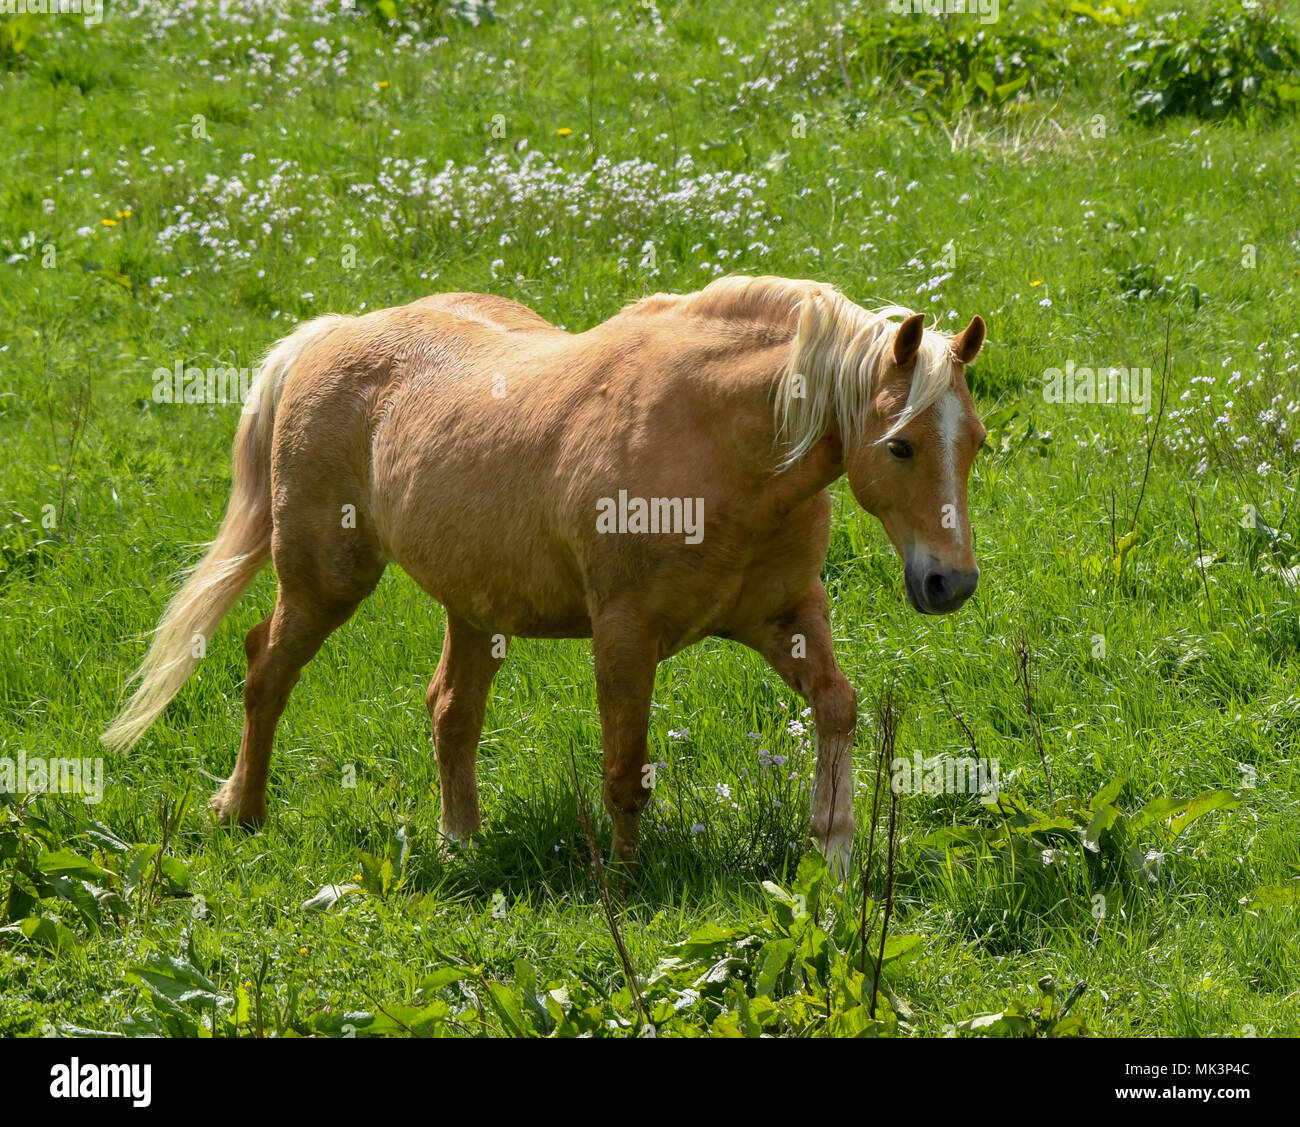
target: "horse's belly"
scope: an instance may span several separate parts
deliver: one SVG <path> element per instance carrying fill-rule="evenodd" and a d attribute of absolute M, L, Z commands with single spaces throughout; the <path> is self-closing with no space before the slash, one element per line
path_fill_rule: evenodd
<path fill-rule="evenodd" d="M 450 582 L 444 577 L 428 580 L 413 576 L 423 589 L 453 614 L 481 630 L 513 637 L 552 638 L 588 638 L 592 634 L 590 619 L 581 600 L 547 601 L 542 590 L 498 584 L 481 578 L 471 583 Z"/>
<path fill-rule="evenodd" d="M 411 535 L 410 530 L 393 538 L 390 556 L 432 597 L 453 614 L 486 631 L 524 637 L 590 637 L 591 629 L 584 593 L 559 552 L 545 544 L 521 544 L 517 538 L 493 535 L 490 523 L 474 530 L 440 523 L 436 519 L 426 526 L 427 535 Z"/>

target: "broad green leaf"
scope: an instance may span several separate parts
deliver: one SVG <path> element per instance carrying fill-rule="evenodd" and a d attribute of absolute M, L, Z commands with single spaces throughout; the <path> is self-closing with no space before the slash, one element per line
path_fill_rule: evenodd
<path fill-rule="evenodd" d="M 1200 794 L 1188 802 L 1185 810 L 1170 821 L 1171 836 L 1177 837 L 1191 823 L 1206 814 L 1218 810 L 1230 810 L 1238 808 L 1242 801 L 1229 789 L 1219 789 Z"/>
<path fill-rule="evenodd" d="M 815 912 L 819 899 L 821 890 L 829 871 L 825 857 L 819 850 L 814 849 L 805 852 L 799 863 L 792 890 L 795 897 L 803 896 L 805 906 L 808 912 Z"/>
<path fill-rule="evenodd" d="M 1133 829 L 1137 831 L 1151 824 L 1166 820 L 1186 808 L 1189 801 L 1172 797 L 1161 797 L 1148 802 L 1133 820 Z"/>
<path fill-rule="evenodd" d="M 1241 902 L 1253 908 L 1277 906 L 1295 906 L 1300 905 L 1300 883 L 1290 885 L 1269 885 L 1258 888 L 1249 896 L 1241 898 Z"/>
<path fill-rule="evenodd" d="M 440 1025 L 444 1023 L 450 1014 L 450 1008 L 442 1000 L 435 1000 L 423 1007 L 394 1004 L 384 1006 L 365 1026 L 358 1024 L 357 1034 L 367 1036 L 408 1037 L 412 1035 L 423 1037 L 433 1034 Z"/>
<path fill-rule="evenodd" d="M 882 963 L 888 963 L 904 956 L 924 945 L 925 941 L 924 937 L 919 935 L 888 936 L 885 943 Z"/>
<path fill-rule="evenodd" d="M 456 966 L 439 968 L 423 978 L 420 983 L 421 991 L 428 993 L 442 988 L 454 982 L 476 977 L 476 968 Z M 560 991 L 551 991 L 553 997 Z M 565 1001 L 567 1005 L 567 991 L 564 995 Z"/>
<path fill-rule="evenodd" d="M 548 1034 L 554 1025 L 553 1020 L 543 1001 L 538 995 L 537 973 L 534 967 L 524 959 L 518 957 L 514 963 L 516 992 L 533 1028 L 544 1034 Z"/>
<path fill-rule="evenodd" d="M 1021 405 L 1017 402 L 1013 402 L 995 410 L 982 420 L 988 434 L 1005 425 L 1021 413 Z"/>
<path fill-rule="evenodd" d="M 59 921 L 44 917 L 28 917 L 11 924 L 0 928 L 0 935 L 14 935 L 26 940 L 34 945 L 54 951 L 77 951 L 80 947 L 80 943 L 74 934 Z"/>
<path fill-rule="evenodd" d="M 937 849 L 978 844 L 1000 835 L 1000 829 L 992 830 L 971 826 L 950 826 L 941 828 L 921 838 L 920 845 Z"/>
<path fill-rule="evenodd" d="M 366 852 L 359 852 L 359 864 L 361 875 L 361 888 L 373 895 L 383 898 L 392 874 L 391 861 Z"/>
<path fill-rule="evenodd" d="M 749 1000 L 749 1007 L 751 1015 L 761 1028 L 765 1029 L 771 1026 L 778 1016 L 777 1006 L 769 998 L 761 994 Z"/>
<path fill-rule="evenodd" d="M 147 873 L 156 855 L 160 852 L 162 847 L 157 844 L 142 844 L 135 846 L 128 859 L 126 867 L 125 884 L 128 892 L 134 892 L 147 878 Z"/>
<path fill-rule="evenodd" d="M 685 940 L 673 946 L 679 952 L 682 959 L 688 960 L 715 954 L 733 940 L 746 933 L 738 929 L 722 927 L 713 923 L 702 925 Z"/>
<path fill-rule="evenodd" d="M 1158 878 L 1159 865 L 1163 856 L 1157 851 L 1148 851 L 1140 843 L 1130 848 L 1127 858 L 1129 864 L 1136 875 L 1145 877 L 1149 884 L 1154 885 Z"/>
<path fill-rule="evenodd" d="M 131 846 L 112 832 L 108 827 L 97 821 L 90 821 L 84 835 L 96 842 L 102 849 L 112 853 L 123 854 L 129 852 Z"/>
<path fill-rule="evenodd" d="M 714 1020 L 710 1028 L 713 1037 L 732 1039 L 743 1039 L 744 1035 L 735 1016 L 731 1014 L 723 1014 Z"/>
<path fill-rule="evenodd" d="M 878 1033 L 884 1028 L 883 1024 L 872 1017 L 865 1005 L 856 1005 L 846 1009 L 834 1012 L 831 1024 L 831 1035 L 837 1037 L 853 1038 L 874 1035 Z"/>
<path fill-rule="evenodd" d="M 768 942 L 759 955 L 757 972 L 754 985 L 755 993 L 759 995 L 769 995 L 773 993 L 784 974 L 794 953 L 795 941 L 789 938 L 777 938 Z"/>
<path fill-rule="evenodd" d="M 1075 832 L 1078 827 L 1074 820 L 1065 816 L 1055 816 L 1038 818 L 1033 820 L 1015 819 L 1018 823 L 1013 828 L 1014 832 L 1030 834 L 1053 831 L 1060 832 Z"/>
<path fill-rule="evenodd" d="M 1109 830 L 1117 821 L 1120 817 L 1120 812 L 1114 806 L 1105 805 L 1097 810 L 1082 837 L 1082 843 L 1085 849 L 1095 853 L 1099 853 L 1102 834 Z"/>
<path fill-rule="evenodd" d="M 189 887 L 189 874 L 186 865 L 178 858 L 171 856 L 163 856 L 160 860 L 159 865 L 160 873 L 169 886 L 169 891 L 186 891 Z"/>
<path fill-rule="evenodd" d="M 527 1037 L 533 1034 L 533 1030 L 525 1017 L 518 996 L 507 986 L 498 982 L 488 982 L 487 987 L 489 1000 L 493 1008 L 502 1019 L 510 1035 L 518 1037 Z"/>
<path fill-rule="evenodd" d="M 186 960 L 172 956 L 159 955 L 149 960 L 148 964 L 134 967 L 128 975 L 145 984 L 158 993 L 179 1005 L 197 1001 L 208 1004 L 231 1001 L 228 997 L 219 993 L 218 988 L 200 971 Z"/>
<path fill-rule="evenodd" d="M 1050 1037 L 1087 1036 L 1086 1017 L 1082 1014 L 1075 1013 L 1068 1015 L 1053 1023 L 1050 1029 Z"/>
<path fill-rule="evenodd" d="M 95 895 L 94 888 L 81 880 L 62 876 L 50 877 L 50 883 L 59 897 L 74 905 L 85 920 L 93 927 L 98 927 L 101 922 L 100 902 Z"/>
<path fill-rule="evenodd" d="M 738 984 L 733 983 L 728 993 L 728 997 L 739 1028 L 746 1037 L 758 1038 L 763 1030 L 752 1014 L 748 998 L 743 988 Z"/>
<path fill-rule="evenodd" d="M 797 957 L 800 965 L 809 982 L 824 989 L 828 982 L 830 959 L 830 946 L 826 934 L 818 927 L 807 927 L 803 932 L 798 944 Z"/>
<path fill-rule="evenodd" d="M 997 86 L 994 92 L 998 101 L 1001 101 L 1020 91 L 1027 83 L 1029 79 L 1029 74 L 1025 73 L 1015 79 Z"/>
<path fill-rule="evenodd" d="M 1113 778 L 1095 794 L 1089 803 L 1089 810 L 1095 812 L 1107 805 L 1112 804 L 1119 796 L 1128 780 L 1128 775 L 1121 773 Z"/>
<path fill-rule="evenodd" d="M 723 986 L 731 979 L 737 969 L 741 968 L 745 965 L 742 960 L 729 956 L 725 956 L 711 965 L 692 985 L 697 989 L 706 990 Z"/>
<path fill-rule="evenodd" d="M 35 864 L 39 871 L 48 876 L 65 876 L 102 883 L 110 882 L 116 879 L 115 874 L 84 858 L 68 850 L 59 850 L 40 853 Z"/>

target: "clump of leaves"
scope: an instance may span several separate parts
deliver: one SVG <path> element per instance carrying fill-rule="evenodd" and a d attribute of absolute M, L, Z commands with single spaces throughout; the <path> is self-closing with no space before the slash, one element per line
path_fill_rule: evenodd
<path fill-rule="evenodd" d="M 24 943 L 52 952 L 79 949 L 85 931 L 93 933 L 121 922 L 133 913 L 142 917 L 163 897 L 188 895 L 189 877 L 184 863 L 166 852 L 166 843 L 184 811 L 185 799 L 176 804 L 160 803 L 164 840 L 160 843 L 127 844 L 101 823 L 90 821 L 78 835 L 86 844 L 77 851 L 69 847 L 64 834 L 36 809 L 37 796 L 0 793 L 0 940 Z"/>
<path fill-rule="evenodd" d="M 252 1024 L 250 998 L 245 986 L 237 984 L 232 994 L 223 992 L 210 978 L 195 948 L 192 930 L 186 929 L 183 953 L 176 956 L 156 954 L 124 973 L 126 982 L 140 986 L 145 1010 L 124 1024 L 125 1031 L 132 1036 L 162 1036 L 200 1038 L 237 1035 Z M 69 1032 L 93 1033 L 89 1029 Z"/>
<path fill-rule="evenodd" d="M 362 7 L 383 24 L 394 23 L 400 25 L 411 23 L 426 29 L 440 29 L 450 20 L 477 26 L 482 23 L 495 21 L 496 17 L 491 0 L 359 0 Z"/>
<path fill-rule="evenodd" d="M 1009 792 L 1002 792 L 987 808 L 999 824 L 992 826 L 947 826 L 924 837 L 920 844 L 944 860 L 977 859 L 995 853 L 1008 853 L 1021 865 L 1061 867 L 1071 859 L 1084 864 L 1092 889 L 1116 888 L 1134 881 L 1143 886 L 1156 886 L 1162 866 L 1182 833 L 1194 822 L 1213 811 L 1228 812 L 1240 806 L 1242 800 L 1229 789 L 1215 789 L 1189 798 L 1159 797 L 1127 813 L 1118 801 L 1128 781 L 1122 774 L 1105 785 L 1084 805 L 1074 805 L 1064 798 L 1050 811 L 1039 810 Z"/>
<path fill-rule="evenodd" d="M 1203 298 L 1200 288 L 1194 283 L 1183 281 L 1171 274 L 1162 274 L 1155 264 L 1147 262 L 1133 262 L 1119 269 L 1103 268 L 1103 273 L 1113 276 L 1121 301 L 1159 301 L 1171 298 L 1185 297 L 1194 309 L 1199 309 Z"/>
<path fill-rule="evenodd" d="M 653 1018 L 672 1027 L 674 1015 L 690 1012 L 716 1036 L 736 1037 L 821 1035 L 847 1037 L 887 1035 L 908 1027 L 912 1010 L 891 988 L 882 969 L 875 1011 L 871 1009 L 876 967 L 891 968 L 919 951 L 925 940 L 919 935 L 891 935 L 879 951 L 862 931 L 858 907 L 850 902 L 847 887 L 836 885 L 821 854 L 810 850 L 802 859 L 790 891 L 770 881 L 763 883 L 768 909 L 765 916 L 737 927 L 703 926 L 672 950 L 648 979 L 644 993 Z"/>
<path fill-rule="evenodd" d="M 117 874 L 98 863 L 64 847 L 58 830 L 36 810 L 34 797 L 0 793 L 0 918 L 0 939 L 25 943 L 51 951 L 78 949 L 80 941 L 74 928 L 79 923 L 94 932 L 115 917 L 127 916 L 129 909 L 119 890 Z"/>
<path fill-rule="evenodd" d="M 1269 114 L 1300 108 L 1300 40 L 1271 3 L 1254 8 L 1212 12 L 1199 22 L 1180 12 L 1157 18 L 1155 31 L 1146 32 L 1126 47 L 1127 81 L 1131 96 L 1130 113 L 1147 124 L 1166 117 L 1187 115 L 1216 120 L 1257 110 Z"/>
<path fill-rule="evenodd" d="M 1145 8 L 1147 0 L 1099 0 L 1097 5 L 1088 3 L 1083 0 L 1068 0 L 1064 5 L 1064 11 L 1076 16 L 1084 16 L 1103 26 L 1121 26 L 1131 22 L 1139 16 Z"/>
<path fill-rule="evenodd" d="M 41 27 L 44 18 L 40 13 L 23 12 L 19 14 L 0 17 L 0 69 L 15 70 L 27 62 L 27 52 Z"/>
<path fill-rule="evenodd" d="M 991 455 L 1005 455 L 1021 449 L 1041 456 L 1047 454 L 1052 440 L 1051 431 L 1039 431 L 1033 408 L 1028 401 L 1017 400 L 997 408 L 984 419 L 987 433 L 983 449 Z"/>
<path fill-rule="evenodd" d="M 881 947 L 874 929 L 864 935 L 851 887 L 836 884 L 821 853 L 810 851 L 802 860 L 790 889 L 764 881 L 765 912 L 734 926 L 705 925 L 671 948 L 643 982 L 624 972 L 624 985 L 610 990 L 588 976 L 544 980 L 528 961 L 516 959 L 511 981 L 492 980 L 468 955 L 443 955 L 445 964 L 424 979 L 413 998 L 350 1012 L 324 1010 L 274 1021 L 300 1033 L 337 1036 L 444 1035 L 474 1031 L 522 1038 L 595 1036 L 752 1037 L 783 1035 L 876 1036 L 907 1030 L 913 1013 L 889 984 L 891 972 L 923 946 L 921 935 L 890 935 Z M 208 1029 L 256 1031 L 237 988 L 224 992 L 194 976 L 203 973 L 190 958 L 185 967 L 164 960 L 133 972 L 146 988 L 154 1027 L 163 1034 L 194 1030 L 189 1021 Z M 171 1011 L 177 1001 L 188 1011 L 188 1023 Z"/>
<path fill-rule="evenodd" d="M 765 881 L 766 913 L 737 926 L 704 925 L 671 949 L 635 993 L 628 985 L 606 995 L 584 981 L 540 983 L 533 967 L 518 959 L 513 983 L 481 981 L 477 986 L 472 973 L 459 973 L 460 987 L 481 997 L 502 1031 L 512 1036 L 559 1037 L 602 1035 L 756 1037 L 786 1035 L 877 1036 L 906 1029 L 912 1010 L 891 989 L 882 972 L 875 1013 L 870 1012 L 876 966 L 891 968 L 919 950 L 924 941 L 920 935 L 892 935 L 880 950 L 866 952 L 867 973 L 861 972 L 863 933 L 846 888 L 836 885 L 821 854 L 811 850 L 802 860 L 790 890 Z"/>
<path fill-rule="evenodd" d="M 1058 998 L 1054 978 L 1044 975 L 1037 983 L 1038 1001 L 1028 1001 L 1019 996 L 1014 997 L 998 1012 L 978 1014 L 957 1024 L 954 1031 L 993 1037 L 1049 1037 L 1086 1036 L 1088 1032 L 1085 1015 L 1070 1012 L 1086 989 L 1086 983 L 1078 982 L 1063 1001 Z"/>
<path fill-rule="evenodd" d="M 867 61 L 868 69 L 880 77 L 895 77 L 949 119 L 967 108 L 1002 106 L 1023 91 L 1031 92 L 1058 80 L 1066 41 L 1058 36 L 1041 30 L 1003 28 L 992 23 L 987 25 L 964 16 L 925 19 L 903 18 L 888 21 L 869 15 L 848 29 L 850 38 L 856 40 L 856 54 Z"/>

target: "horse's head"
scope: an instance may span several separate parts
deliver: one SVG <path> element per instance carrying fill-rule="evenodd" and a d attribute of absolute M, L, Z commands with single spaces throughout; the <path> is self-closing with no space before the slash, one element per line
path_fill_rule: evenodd
<path fill-rule="evenodd" d="M 956 338 L 923 332 L 923 315 L 912 315 L 901 323 L 880 372 L 862 429 L 853 436 L 844 457 L 851 487 L 859 503 L 879 520 L 904 562 L 907 597 L 914 609 L 931 615 L 956 611 L 976 589 L 979 575 L 967 511 L 967 478 L 985 432 L 974 409 L 963 371 L 979 352 L 985 339 L 985 323 L 977 315 Z"/>

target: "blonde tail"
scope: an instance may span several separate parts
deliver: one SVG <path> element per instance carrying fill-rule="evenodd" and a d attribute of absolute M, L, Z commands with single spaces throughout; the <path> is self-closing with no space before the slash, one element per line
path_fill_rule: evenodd
<path fill-rule="evenodd" d="M 187 680 L 200 659 L 194 653 L 202 648 L 269 559 L 272 530 L 271 497 L 271 452 L 274 416 L 287 377 L 304 352 L 338 324 L 351 319 L 337 314 L 311 320 L 274 346 L 265 358 L 246 401 L 234 445 L 233 490 L 223 522 L 209 549 L 167 608 L 155 630 L 147 655 L 131 680 L 139 682 L 127 705 L 100 738 L 115 749 L 125 749 L 137 742 Z"/>

